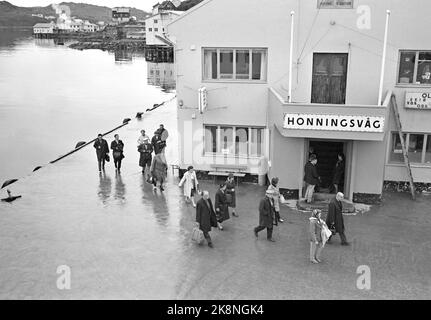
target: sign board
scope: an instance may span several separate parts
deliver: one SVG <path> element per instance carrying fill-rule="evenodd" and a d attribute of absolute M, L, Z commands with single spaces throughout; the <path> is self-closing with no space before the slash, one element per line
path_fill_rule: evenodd
<path fill-rule="evenodd" d="M 323 9 L 327 9 L 325 8 L 331 9 L 336 8 L 345 9 L 349 9 L 353 8 L 353 0 L 318 0 L 317 2 L 318 8 Z"/>
<path fill-rule="evenodd" d="M 334 131 L 366 132 L 380 133 L 384 132 L 385 117 L 352 116 L 336 115 L 308 114 L 284 114 L 284 123 L 283 128 L 288 129 L 317 130 Z"/>
<path fill-rule="evenodd" d="M 412 109 L 426 109 L 431 110 L 431 91 L 429 92 L 406 92 L 405 104 L 405 108 Z"/>
<path fill-rule="evenodd" d="M 199 100 L 199 111 L 202 115 L 204 113 L 208 106 L 208 92 L 206 88 L 207 87 L 202 87 L 198 90 Z"/>
<path fill-rule="evenodd" d="M 228 149 L 221 149 L 221 153 L 225 155 L 229 155 L 230 154 L 230 150 Z"/>

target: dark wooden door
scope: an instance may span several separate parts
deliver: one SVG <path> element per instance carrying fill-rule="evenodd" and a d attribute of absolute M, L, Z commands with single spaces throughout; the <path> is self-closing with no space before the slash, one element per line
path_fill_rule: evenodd
<path fill-rule="evenodd" d="M 347 74 L 348 54 L 320 53 L 314 53 L 313 62 L 312 96 L 311 101 L 312 103 L 335 104 L 345 104 Z"/>

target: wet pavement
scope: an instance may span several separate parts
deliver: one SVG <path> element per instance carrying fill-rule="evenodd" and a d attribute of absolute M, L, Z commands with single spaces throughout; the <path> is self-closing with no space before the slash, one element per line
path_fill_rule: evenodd
<path fill-rule="evenodd" d="M 281 213 L 286 222 L 275 229 L 276 244 L 265 241 L 265 231 L 255 240 L 252 230 L 258 221 L 257 205 L 264 192 L 264 188 L 250 184 L 241 184 L 237 190 L 237 202 L 239 218 L 232 218 L 226 222 L 224 231 L 213 230 L 212 235 L 215 249 L 195 245 L 190 239 L 195 213 L 193 208 L 184 202 L 178 180 L 169 168 L 169 181 L 165 192 L 153 192 L 152 186 L 144 181 L 139 167 L 136 143 L 141 127 L 152 133 L 162 122 L 170 132 L 167 154 L 168 163 L 175 163 L 176 155 L 175 101 L 145 116 L 143 121 L 134 120 L 118 132 L 126 145 L 122 174 L 115 174 L 112 163 L 107 164 L 106 175 L 99 175 L 92 145 L 54 165 L 50 165 L 10 186 L 14 194 L 20 194 L 24 197 L 10 204 L 0 202 L 0 299 L 311 299 L 431 299 L 431 196 L 422 196 L 414 203 L 407 194 L 386 194 L 383 205 L 375 207 L 365 214 L 345 216 L 346 232 L 351 247 L 341 247 L 337 238 L 323 250 L 323 264 L 311 265 L 308 259 L 308 213 L 296 211 L 283 206 Z M 57 266 L 66 265 L 71 268 L 71 290 L 57 289 Z M 359 276 L 356 272 L 359 265 L 368 265 L 371 271 L 371 290 L 359 290 L 356 283 Z M 202 188 L 210 191 L 213 198 L 216 188 L 212 181 L 201 181 Z M 0 197 L 7 195 L 3 188 Z"/>

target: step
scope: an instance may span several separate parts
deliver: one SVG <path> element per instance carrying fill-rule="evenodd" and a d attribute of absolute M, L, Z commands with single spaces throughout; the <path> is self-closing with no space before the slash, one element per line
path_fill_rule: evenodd
<path fill-rule="evenodd" d="M 311 211 L 315 209 L 321 210 L 323 213 L 327 213 L 328 211 L 329 200 L 315 201 L 309 204 L 303 199 L 301 199 L 301 200 L 297 202 L 297 208 L 300 210 L 307 211 Z M 342 200 L 343 208 L 343 213 L 354 213 L 355 211 L 355 207 L 353 203 L 347 200 Z"/>

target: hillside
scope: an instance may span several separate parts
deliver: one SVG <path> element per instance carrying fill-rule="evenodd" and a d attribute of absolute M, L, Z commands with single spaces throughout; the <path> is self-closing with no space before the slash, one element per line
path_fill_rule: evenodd
<path fill-rule="evenodd" d="M 32 14 L 41 14 L 44 16 L 57 16 L 54 9 L 50 6 L 42 7 L 18 7 L 6 1 L 0 1 L 0 26 L 32 26 L 37 23 L 42 22 L 49 22 L 46 19 L 32 16 Z M 60 4 L 69 6 L 71 10 L 71 16 L 90 21 L 94 23 L 99 21 L 110 22 L 111 20 L 111 8 L 81 3 L 64 2 Z M 138 9 L 132 8 L 132 15 L 137 17 L 139 19 L 143 19 L 148 13 Z"/>
<path fill-rule="evenodd" d="M 186 11 L 203 1 L 204 0 L 184 0 L 186 1 L 182 1 L 181 5 L 178 8 L 179 11 Z"/>

